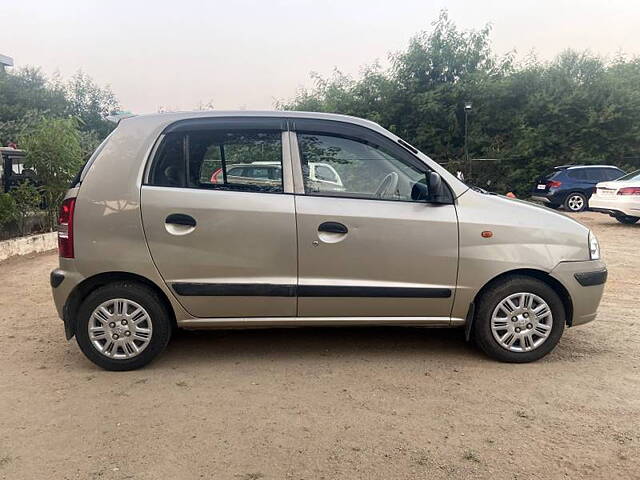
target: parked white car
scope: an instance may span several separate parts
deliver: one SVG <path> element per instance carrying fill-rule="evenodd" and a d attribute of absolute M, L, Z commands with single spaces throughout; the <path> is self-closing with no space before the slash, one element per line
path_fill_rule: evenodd
<path fill-rule="evenodd" d="M 227 182 L 237 184 L 248 184 L 260 186 L 278 186 L 282 184 L 282 168 L 280 164 L 273 162 L 262 162 L 258 161 L 251 163 L 234 164 L 227 167 Z M 326 163 L 310 162 L 302 168 L 308 168 L 308 176 L 306 180 L 309 188 L 317 190 L 322 187 L 324 190 L 341 191 L 345 189 L 340 176 L 333 166 Z M 218 168 L 212 173 L 210 181 L 213 184 L 224 184 L 223 172 L 223 168 Z"/>
<path fill-rule="evenodd" d="M 595 211 L 606 213 L 613 217 L 620 222 L 626 224 L 634 224 L 640 220 L 640 170 L 637 170 L 616 180 L 598 183 L 596 187 L 596 191 L 592 196 L 590 200 L 590 208 Z"/>

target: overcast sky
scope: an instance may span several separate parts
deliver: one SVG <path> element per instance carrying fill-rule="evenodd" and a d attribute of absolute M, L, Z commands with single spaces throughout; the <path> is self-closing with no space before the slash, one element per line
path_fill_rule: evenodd
<path fill-rule="evenodd" d="M 160 106 L 174 110 L 188 110 L 210 102 L 218 109 L 272 109 L 275 100 L 291 98 L 299 87 L 312 85 L 308 74 L 313 71 L 328 76 L 334 67 L 356 76 L 363 65 L 377 61 L 386 64 L 388 53 L 404 49 L 414 33 L 427 29 L 443 7 L 447 8 L 452 19 L 462 28 L 479 28 L 488 22 L 493 24 L 493 49 L 500 54 L 515 48 L 522 56 L 534 48 L 540 58 L 550 58 L 564 48 L 588 49 L 599 54 L 612 56 L 619 50 L 634 55 L 640 54 L 640 0 L 438 0 L 223 0 L 198 1 L 194 0 L 58 0 L 54 1 L 0 0 L 0 54 L 12 56 L 17 67 L 28 65 L 39 66 L 49 75 L 57 71 L 66 79 L 80 68 L 101 85 L 110 85 L 123 107 L 136 113 L 156 112 Z"/>

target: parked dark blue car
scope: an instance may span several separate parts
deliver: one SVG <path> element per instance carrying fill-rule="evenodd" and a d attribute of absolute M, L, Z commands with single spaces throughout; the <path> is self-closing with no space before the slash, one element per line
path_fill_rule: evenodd
<path fill-rule="evenodd" d="M 570 211 L 577 212 L 585 210 L 588 206 L 588 201 L 593 193 L 598 182 L 614 180 L 624 175 L 624 171 L 614 166 L 600 165 L 580 165 L 574 166 L 566 165 L 554 167 L 553 171 L 538 180 L 532 192 L 532 199 L 541 201 L 551 208 L 557 209 L 561 206 Z"/>

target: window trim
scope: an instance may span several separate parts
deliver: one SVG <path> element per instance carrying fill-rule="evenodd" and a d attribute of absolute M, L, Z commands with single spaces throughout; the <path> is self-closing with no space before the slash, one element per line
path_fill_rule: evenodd
<path fill-rule="evenodd" d="M 287 119 L 282 117 L 241 116 L 239 117 L 208 117 L 178 120 L 166 126 L 157 137 L 147 157 L 143 177 L 142 186 L 150 186 L 158 188 L 181 188 L 213 191 L 218 190 L 229 192 L 237 191 L 245 193 L 284 194 L 294 194 L 294 182 L 292 170 L 292 161 L 289 123 Z M 185 186 L 181 187 L 154 185 L 150 183 L 150 176 L 159 151 L 168 133 L 185 133 L 213 129 L 222 129 L 230 131 L 237 130 L 250 130 L 281 131 L 281 139 L 282 191 L 275 192 L 254 190 L 250 188 L 237 188 L 190 186 L 188 180 Z M 186 164 L 185 169 L 185 175 L 188 175 L 189 162 L 187 153 L 185 157 Z M 226 177 L 226 169 L 222 169 L 225 177 Z"/>
<path fill-rule="evenodd" d="M 306 193 L 304 185 L 304 179 L 302 171 L 302 156 L 298 139 L 298 134 L 309 133 L 347 138 L 360 139 L 366 142 L 368 137 L 376 143 L 386 148 L 397 160 L 405 162 L 409 165 L 426 174 L 433 171 L 427 164 L 414 155 L 406 148 L 383 135 L 367 127 L 335 120 L 290 118 L 289 122 L 290 146 L 292 154 L 294 189 L 295 194 L 323 198 L 352 199 L 370 201 L 381 201 L 401 203 L 442 204 L 444 202 L 439 202 L 408 200 L 402 200 L 383 198 L 371 198 L 346 194 L 346 191 L 344 195 L 326 192 L 314 193 Z M 453 204 L 455 197 L 451 188 L 443 177 L 442 182 L 449 193 L 449 200 L 446 204 Z"/>

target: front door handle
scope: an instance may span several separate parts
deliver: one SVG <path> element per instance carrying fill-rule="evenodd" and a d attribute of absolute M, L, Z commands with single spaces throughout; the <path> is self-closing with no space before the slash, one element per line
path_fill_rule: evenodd
<path fill-rule="evenodd" d="M 171 214 L 166 217 L 165 222 L 167 224 L 180 225 L 182 226 L 195 227 L 197 223 L 195 219 L 189 215 L 183 214 Z"/>
<path fill-rule="evenodd" d="M 344 225 L 338 222 L 334 222 L 330 221 L 331 222 L 324 222 L 318 227 L 318 231 L 321 232 L 344 234 L 348 233 L 348 228 Z"/>

